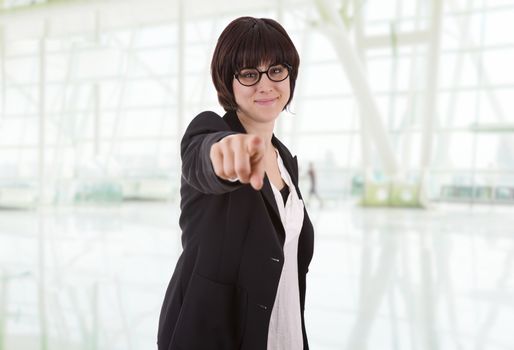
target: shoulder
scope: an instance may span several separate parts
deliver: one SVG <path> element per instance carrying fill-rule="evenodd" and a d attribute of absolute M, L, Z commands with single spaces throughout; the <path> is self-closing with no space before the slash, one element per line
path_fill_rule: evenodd
<path fill-rule="evenodd" d="M 212 111 L 206 111 L 202 112 L 192 119 L 187 128 L 186 133 L 192 133 L 196 134 L 201 133 L 206 133 L 218 131 L 226 131 L 230 130 L 228 124 L 224 121 L 222 117 L 216 113 Z"/>
<path fill-rule="evenodd" d="M 213 111 L 204 111 L 200 113 L 192 120 L 196 119 L 211 118 L 218 119 L 222 119 L 222 117 L 215 112 Z"/>
<path fill-rule="evenodd" d="M 190 125 L 202 124 L 209 125 L 213 125 L 220 124 L 227 125 L 224 121 L 222 117 L 215 112 L 211 111 L 203 111 L 194 117 L 190 123 Z"/>

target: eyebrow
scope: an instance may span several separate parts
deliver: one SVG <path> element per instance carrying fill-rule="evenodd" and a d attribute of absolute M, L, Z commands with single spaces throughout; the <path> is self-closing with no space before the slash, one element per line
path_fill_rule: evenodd
<path fill-rule="evenodd" d="M 272 67 L 278 65 L 283 65 L 283 63 L 275 62 L 274 63 L 270 63 L 270 64 L 266 66 L 261 66 L 266 68 L 263 69 L 266 70 L 267 70 Z M 240 72 L 240 70 L 249 69 L 255 69 L 259 70 L 260 66 L 247 66 L 239 69 Z"/>

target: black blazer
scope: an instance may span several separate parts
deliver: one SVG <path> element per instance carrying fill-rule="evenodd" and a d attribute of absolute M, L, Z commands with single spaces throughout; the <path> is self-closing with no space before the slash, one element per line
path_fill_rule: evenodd
<path fill-rule="evenodd" d="M 222 180 L 214 172 L 210 159 L 210 147 L 225 136 L 236 133 L 246 133 L 235 112 L 229 112 L 222 118 L 213 112 L 203 112 L 193 119 L 186 131 L 181 142 L 182 171 L 181 190 L 181 214 L 179 222 L 182 232 L 183 249 L 166 292 L 160 316 L 157 342 L 159 350 L 265 350 L 267 346 L 268 327 L 283 265 L 283 248 L 285 233 L 269 180 L 265 175 L 263 187 L 260 191 L 254 190 L 250 185 Z M 304 318 L 306 275 L 313 252 L 313 227 L 305 210 L 303 226 L 299 237 L 298 258 L 298 268 L 304 349 L 308 349 Z M 292 157 L 288 149 L 273 134 L 272 143 L 278 150 L 290 175 L 298 195 L 302 199 L 298 186 L 298 169 L 296 157 Z"/>

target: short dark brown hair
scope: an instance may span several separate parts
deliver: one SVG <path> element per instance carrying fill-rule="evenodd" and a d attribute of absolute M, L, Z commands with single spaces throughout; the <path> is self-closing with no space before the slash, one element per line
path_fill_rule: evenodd
<path fill-rule="evenodd" d="M 251 67 L 258 67 L 261 63 L 276 64 L 287 63 L 292 67 L 290 73 L 290 96 L 285 107 L 292 101 L 299 64 L 299 55 L 292 41 L 282 26 L 274 20 L 265 18 L 241 17 L 232 21 L 224 30 L 218 40 L 211 63 L 211 76 L 217 92 L 219 102 L 226 111 L 238 109 L 234 96 L 232 84 L 235 73 L 244 68 Z"/>

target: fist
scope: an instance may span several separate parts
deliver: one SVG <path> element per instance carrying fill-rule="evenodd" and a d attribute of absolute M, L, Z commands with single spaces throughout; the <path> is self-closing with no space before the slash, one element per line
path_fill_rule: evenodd
<path fill-rule="evenodd" d="M 242 183 L 250 183 L 255 190 L 260 190 L 263 185 L 263 181 L 265 170 L 264 164 L 265 146 L 263 139 L 257 135 L 241 134 L 235 134 L 225 137 L 211 146 L 210 153 L 210 158 L 215 172 L 218 177 L 227 180 L 232 180 L 237 179 Z"/>

